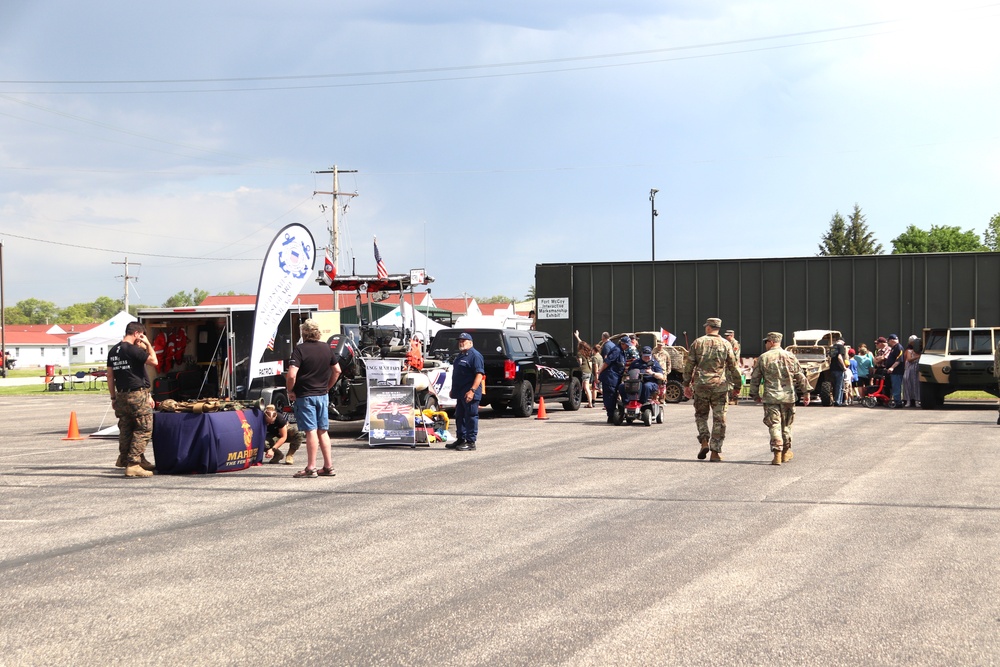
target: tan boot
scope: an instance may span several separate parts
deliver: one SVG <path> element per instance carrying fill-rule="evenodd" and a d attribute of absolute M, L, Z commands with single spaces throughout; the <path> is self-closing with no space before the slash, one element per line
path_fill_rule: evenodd
<path fill-rule="evenodd" d="M 777 450 L 773 452 L 773 457 L 771 465 L 775 465 L 780 466 L 782 463 L 782 452 Z"/>
<path fill-rule="evenodd" d="M 125 469 L 125 477 L 136 478 L 153 476 L 153 472 L 149 470 L 144 469 L 141 464 L 130 464 Z"/>
<path fill-rule="evenodd" d="M 782 457 L 783 462 L 787 463 L 792 460 L 793 456 L 793 452 L 790 446 L 784 449 Z"/>
<path fill-rule="evenodd" d="M 713 451 L 711 452 L 710 461 L 713 462 L 719 462 L 723 461 L 723 459 L 720 452 Z"/>
<path fill-rule="evenodd" d="M 704 460 L 709 452 L 709 446 L 708 441 L 699 441 L 700 449 L 697 458 L 700 460 Z"/>

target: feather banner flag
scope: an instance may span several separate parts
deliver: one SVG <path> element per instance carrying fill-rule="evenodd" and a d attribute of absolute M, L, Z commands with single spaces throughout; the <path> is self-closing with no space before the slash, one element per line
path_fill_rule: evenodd
<path fill-rule="evenodd" d="M 313 270 L 315 262 L 315 244 L 309 229 L 299 224 L 291 224 L 280 230 L 269 246 L 262 266 L 256 302 L 251 352 L 248 374 L 248 387 L 263 373 L 269 375 L 270 371 L 259 369 L 260 361 L 271 337 L 301 291 Z"/>

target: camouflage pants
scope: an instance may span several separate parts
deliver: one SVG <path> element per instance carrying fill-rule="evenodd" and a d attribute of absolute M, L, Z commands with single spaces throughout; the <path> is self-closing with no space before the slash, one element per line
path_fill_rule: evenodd
<path fill-rule="evenodd" d="M 144 389 L 139 391 L 127 392 L 116 392 L 114 407 L 115 414 L 118 419 L 119 435 L 119 452 L 130 465 L 139 463 L 151 439 L 153 423 L 153 411 L 148 390 Z"/>
<path fill-rule="evenodd" d="M 728 404 L 728 391 L 715 392 L 703 390 L 695 390 L 693 396 L 696 424 L 698 432 L 698 440 L 702 443 L 710 440 L 710 450 L 721 453 L 726 431 L 726 415 Z M 708 420 L 710 410 L 712 414 L 712 427 L 709 431 Z"/>
<path fill-rule="evenodd" d="M 301 432 L 294 426 L 288 424 L 286 442 L 289 446 L 288 451 L 289 456 L 293 454 L 305 443 L 305 434 Z M 274 448 L 279 436 L 274 436 L 268 435 L 265 440 L 265 449 L 270 450 Z"/>
<path fill-rule="evenodd" d="M 770 438 L 770 451 L 781 451 L 786 448 L 791 448 L 792 442 L 792 427 L 794 420 L 794 403 L 765 403 L 763 423 L 768 426 Z"/>

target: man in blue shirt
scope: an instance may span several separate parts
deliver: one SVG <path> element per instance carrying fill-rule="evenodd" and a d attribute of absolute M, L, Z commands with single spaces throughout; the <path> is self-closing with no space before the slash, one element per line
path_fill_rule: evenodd
<path fill-rule="evenodd" d="M 658 382 L 664 379 L 663 369 L 657 360 L 652 357 L 652 349 L 648 345 L 642 348 L 640 358 L 632 362 L 629 366 L 629 370 L 636 369 L 640 372 L 641 387 L 639 399 L 641 404 L 645 404 L 649 400 L 650 396 L 658 394 Z"/>
<path fill-rule="evenodd" d="M 458 338 L 459 353 L 453 363 L 452 383 L 450 396 L 458 401 L 455 410 L 456 432 L 457 437 L 454 442 L 446 445 L 447 448 L 462 451 L 475 450 L 478 431 L 478 415 L 485 379 L 484 359 L 481 353 L 474 349 L 472 337 L 469 333 L 461 333 Z"/>
<path fill-rule="evenodd" d="M 624 336 L 618 340 L 618 345 L 609 349 L 607 354 L 603 356 L 603 363 L 599 372 L 599 378 L 602 384 L 602 396 L 607 415 L 607 423 L 613 423 L 614 414 L 618 393 L 618 386 L 626 365 L 625 349 L 630 343 L 628 336 Z"/>

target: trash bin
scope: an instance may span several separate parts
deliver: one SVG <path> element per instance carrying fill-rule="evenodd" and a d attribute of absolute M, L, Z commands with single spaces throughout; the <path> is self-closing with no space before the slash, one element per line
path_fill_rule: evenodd
<path fill-rule="evenodd" d="M 45 365 L 45 382 L 49 383 L 53 380 L 55 373 L 55 365 Z"/>

